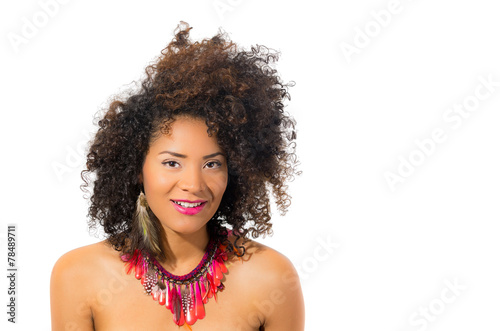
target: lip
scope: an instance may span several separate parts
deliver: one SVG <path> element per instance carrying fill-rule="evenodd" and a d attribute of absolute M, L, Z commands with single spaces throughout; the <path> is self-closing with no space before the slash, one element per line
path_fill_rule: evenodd
<path fill-rule="evenodd" d="M 199 202 L 204 202 L 199 206 L 191 208 L 186 208 L 179 205 L 175 203 L 174 200 L 170 200 L 175 209 L 179 212 L 186 215 L 194 215 L 202 211 L 205 205 L 206 205 L 206 201 L 202 200 L 198 200 L 194 202 L 192 202 L 188 200 L 175 200 L 175 201 L 186 202 L 196 203 Z"/>
<path fill-rule="evenodd" d="M 206 202 L 206 200 L 197 200 L 193 201 L 187 200 L 182 200 L 172 199 L 173 201 L 184 202 L 193 203 Z"/>

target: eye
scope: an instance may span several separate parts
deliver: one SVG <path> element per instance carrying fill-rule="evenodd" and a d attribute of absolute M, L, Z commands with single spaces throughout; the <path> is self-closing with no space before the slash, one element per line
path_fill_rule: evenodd
<path fill-rule="evenodd" d="M 174 167 L 171 165 L 179 164 L 175 161 L 164 161 L 166 162 L 162 162 L 162 164 L 167 166 L 170 167 Z"/>
<path fill-rule="evenodd" d="M 217 161 L 210 161 L 212 162 L 208 162 L 207 165 L 210 168 L 217 168 L 221 166 L 222 165 L 221 162 Z M 214 166 L 209 166 L 211 165 L 216 165 Z"/>

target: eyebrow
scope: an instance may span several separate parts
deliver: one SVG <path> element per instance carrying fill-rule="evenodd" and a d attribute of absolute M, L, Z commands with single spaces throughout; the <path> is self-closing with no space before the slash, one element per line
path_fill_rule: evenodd
<path fill-rule="evenodd" d="M 163 154 L 170 154 L 176 157 L 183 158 L 187 158 L 187 156 L 183 154 L 178 153 L 169 151 L 163 151 L 158 154 L 158 155 Z M 224 156 L 225 155 L 221 152 L 217 152 L 215 153 L 203 156 L 204 161 L 205 160 L 209 158 L 216 157 L 214 156 L 220 155 Z"/>

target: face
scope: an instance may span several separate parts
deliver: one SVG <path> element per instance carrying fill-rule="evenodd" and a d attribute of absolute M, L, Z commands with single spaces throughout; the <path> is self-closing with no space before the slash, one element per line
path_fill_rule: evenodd
<path fill-rule="evenodd" d="M 160 221 L 167 234 L 171 232 L 182 234 L 192 234 L 205 229 L 207 223 L 215 213 L 219 206 L 227 185 L 228 175 L 226 159 L 214 136 L 208 137 L 207 127 L 203 120 L 186 117 L 179 117 L 171 124 L 169 135 L 162 135 L 151 144 L 145 160 L 140 178 L 144 186 L 144 191 L 148 204 L 153 212 Z M 182 201 L 190 201 L 183 206 L 178 204 Z"/>

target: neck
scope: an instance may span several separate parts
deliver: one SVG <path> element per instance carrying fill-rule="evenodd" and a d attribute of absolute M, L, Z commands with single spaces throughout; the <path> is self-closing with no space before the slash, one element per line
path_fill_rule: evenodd
<path fill-rule="evenodd" d="M 175 232 L 168 228 L 164 229 L 164 239 L 162 245 L 162 249 L 165 254 L 166 259 L 162 264 L 166 270 L 174 274 L 180 275 L 188 273 L 200 262 L 204 254 L 209 241 L 209 236 L 206 227 L 204 227 L 195 233 L 189 234 L 183 234 Z"/>

